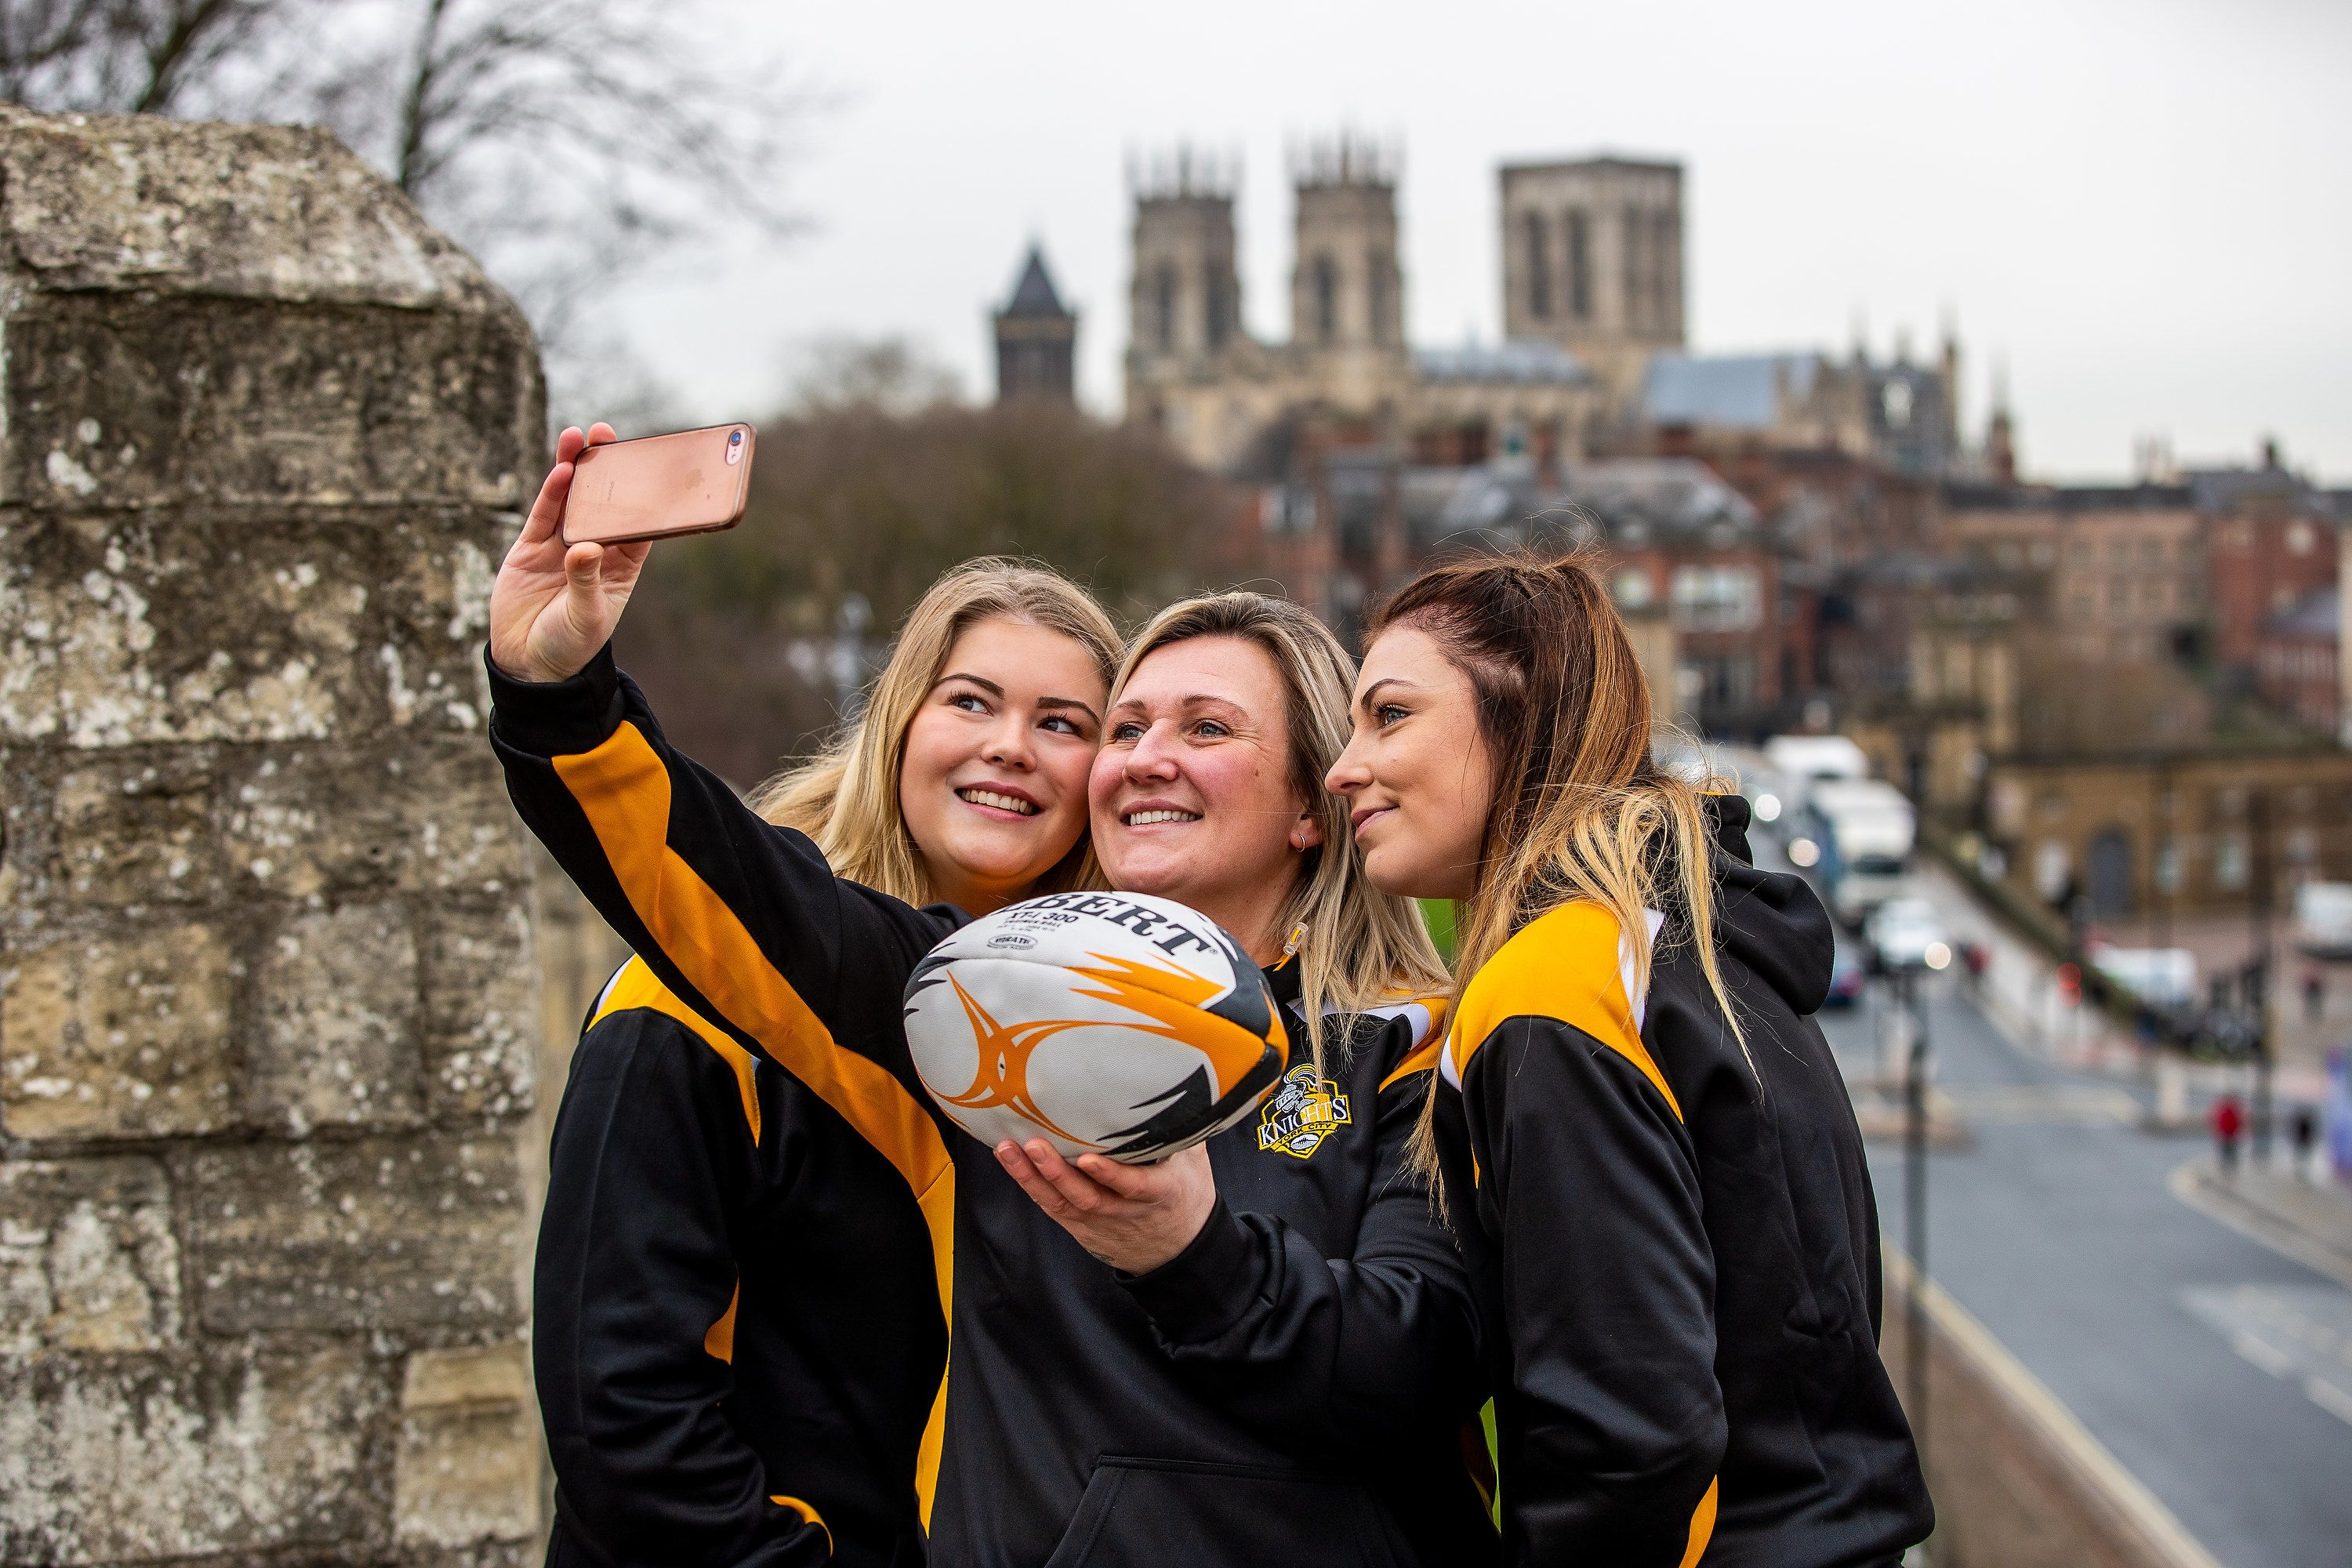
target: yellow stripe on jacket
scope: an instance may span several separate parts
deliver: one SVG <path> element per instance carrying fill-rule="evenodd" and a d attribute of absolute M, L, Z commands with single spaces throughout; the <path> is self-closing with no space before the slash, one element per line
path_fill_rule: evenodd
<path fill-rule="evenodd" d="M 1458 1084 L 1481 1045 L 1502 1025 L 1516 1017 L 1546 1017 L 1564 1022 L 1626 1058 L 1654 1085 L 1679 1121 L 1683 1116 L 1678 1101 L 1641 1037 L 1637 999 L 1628 994 L 1624 947 L 1619 921 L 1602 906 L 1580 900 L 1553 909 L 1524 927 L 1479 970 L 1463 993 L 1449 1039 L 1448 1079 Z"/>
<path fill-rule="evenodd" d="M 660 951 L 730 1023 L 754 1038 L 777 1063 L 838 1113 L 898 1170 L 915 1195 L 930 1235 L 941 1311 L 951 1336 L 955 1172 L 944 1142 L 929 1111 L 888 1069 L 841 1046 L 766 956 L 738 917 L 667 842 L 672 782 L 659 757 L 633 723 L 625 723 L 591 752 L 551 759 L 555 773 L 581 806 L 624 893 Z M 946 1382 L 944 1375 L 919 1451 L 917 1479 L 922 1519 L 928 1531 L 937 1484 L 944 1432 Z"/>

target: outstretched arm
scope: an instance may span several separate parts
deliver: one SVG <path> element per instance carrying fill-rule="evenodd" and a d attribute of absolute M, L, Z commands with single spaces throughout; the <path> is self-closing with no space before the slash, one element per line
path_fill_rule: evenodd
<path fill-rule="evenodd" d="M 1120 1275 L 1122 1284 L 1150 1316 L 1164 1353 L 1217 1388 L 1219 1400 L 1237 1414 L 1308 1451 L 1393 1452 L 1399 1436 L 1444 1429 L 1468 1417 L 1481 1402 L 1475 1311 L 1459 1249 L 1432 1210 L 1427 1185 L 1412 1173 L 1405 1153 L 1431 1073 L 1422 1067 L 1393 1078 L 1380 1094 L 1371 1194 L 1351 1253 L 1330 1257 L 1278 1215 L 1230 1210 L 1218 1196 L 1205 1150 L 1198 1147 L 1154 1166 L 1125 1166 L 1087 1154 L 1073 1168 L 1041 1141 L 998 1157 L 1047 1212 Z"/>

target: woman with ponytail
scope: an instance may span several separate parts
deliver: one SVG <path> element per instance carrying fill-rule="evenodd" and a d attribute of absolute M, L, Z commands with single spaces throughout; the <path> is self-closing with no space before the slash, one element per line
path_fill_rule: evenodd
<path fill-rule="evenodd" d="M 1833 949 L 1827 914 L 1803 882 L 1748 864 L 1744 800 L 1696 791 L 1653 761 L 1650 694 L 1622 622 L 1595 572 L 1580 559 L 1523 555 L 1465 560 L 1427 571 L 1380 610 L 1355 689 L 1352 741 L 1326 780 L 1348 802 L 1370 879 L 1384 892 L 1457 900 L 1459 994 L 1418 1150 L 1464 1242 L 1495 1389 L 1506 1562 L 1653 1568 L 1770 1563 L 1779 1568 L 1891 1568 L 1933 1522 L 1913 1439 L 1876 1351 L 1881 1297 L 1875 1208 L 1858 1130 L 1838 1070 L 1811 1016 L 1827 991 Z"/>

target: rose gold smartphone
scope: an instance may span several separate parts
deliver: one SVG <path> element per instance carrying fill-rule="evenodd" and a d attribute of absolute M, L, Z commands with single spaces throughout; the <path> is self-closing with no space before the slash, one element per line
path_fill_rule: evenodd
<path fill-rule="evenodd" d="M 735 424 L 604 444 L 585 448 L 578 458 L 561 526 L 564 543 L 638 542 L 725 530 L 739 522 L 746 509 L 755 434 L 749 424 Z"/>

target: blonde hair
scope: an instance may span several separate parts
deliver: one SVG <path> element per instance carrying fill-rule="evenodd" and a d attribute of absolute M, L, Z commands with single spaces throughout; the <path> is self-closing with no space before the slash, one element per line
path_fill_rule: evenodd
<path fill-rule="evenodd" d="M 901 813 L 899 785 L 908 725 L 941 674 L 955 642 L 969 627 L 994 616 L 1026 623 L 1067 636 L 1084 647 L 1107 686 L 1118 664 L 1118 634 L 1106 613 L 1083 589 L 1047 567 L 990 556 L 968 562 L 943 574 L 908 613 L 865 708 L 816 758 L 772 777 L 751 793 L 748 802 L 765 820 L 805 833 L 838 875 L 912 904 L 934 902 L 933 884 Z M 1063 890 L 1092 882 L 1093 859 L 1089 840 L 1083 835 L 1068 854 L 1036 883 L 1034 893 Z"/>
<path fill-rule="evenodd" d="M 1748 1048 L 1717 961 L 1711 839 L 1698 790 L 1654 763 L 1649 688 L 1622 621 L 1599 574 L 1584 556 L 1522 553 L 1465 559 L 1428 569 L 1378 610 L 1369 635 L 1405 626 L 1426 633 L 1472 685 L 1478 731 L 1493 762 L 1495 781 L 1473 892 L 1461 903 L 1455 970 L 1465 986 L 1518 930 L 1563 902 L 1586 900 L 1610 911 L 1627 938 L 1636 994 L 1648 985 L 1653 962 L 1646 910 L 1668 914 L 1659 942 L 1690 942 L 1708 987 L 1743 1055 Z M 1413 1150 L 1415 1163 L 1436 1183 L 1433 1124 L 1425 1113 Z"/>
<path fill-rule="evenodd" d="M 1325 1011 L 1351 1016 L 1405 995 L 1444 992 L 1450 980 L 1413 901 L 1378 891 L 1366 878 L 1345 801 L 1325 790 L 1321 781 L 1346 744 L 1354 663 L 1324 625 L 1295 603 L 1254 593 L 1231 592 L 1180 602 L 1160 612 L 1132 642 L 1112 689 L 1113 701 L 1147 656 L 1180 642 L 1219 636 L 1246 640 L 1269 655 L 1284 683 L 1290 784 L 1320 822 L 1324 842 L 1311 851 L 1273 927 L 1280 934 L 1306 928 L 1299 948 L 1301 1004 L 1318 1070 L 1324 1065 Z"/>

